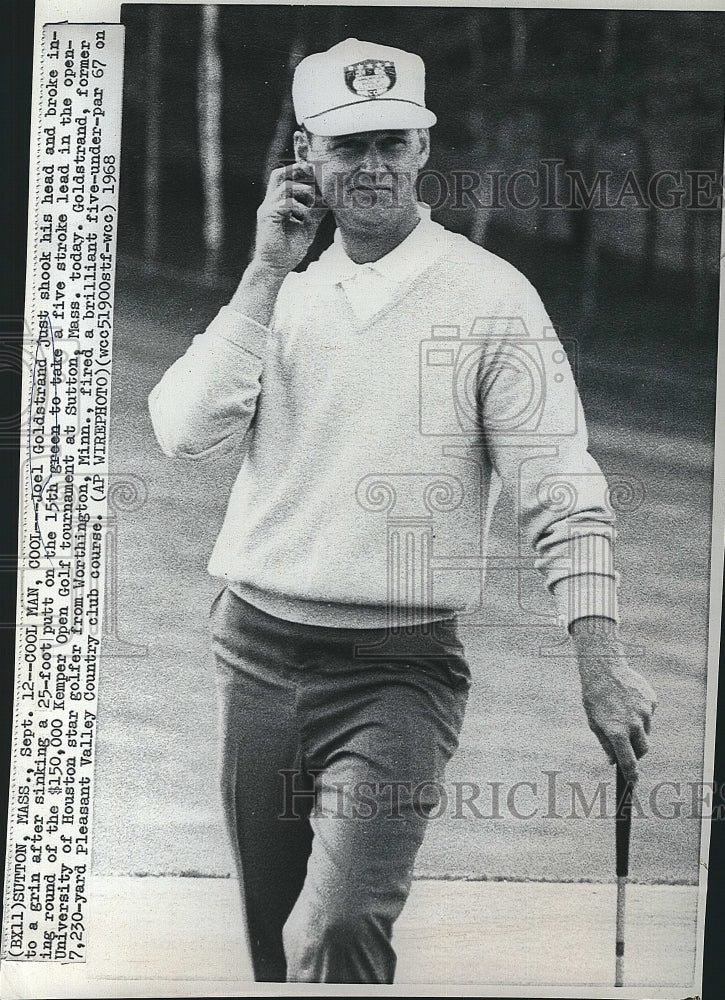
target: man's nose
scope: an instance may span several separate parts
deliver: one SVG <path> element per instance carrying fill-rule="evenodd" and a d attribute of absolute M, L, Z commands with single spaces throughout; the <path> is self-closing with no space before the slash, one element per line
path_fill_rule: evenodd
<path fill-rule="evenodd" d="M 374 174 L 379 171 L 385 171 L 387 169 L 384 157 L 380 150 L 375 145 L 371 145 L 366 150 L 361 160 L 360 169 L 367 173 Z"/>

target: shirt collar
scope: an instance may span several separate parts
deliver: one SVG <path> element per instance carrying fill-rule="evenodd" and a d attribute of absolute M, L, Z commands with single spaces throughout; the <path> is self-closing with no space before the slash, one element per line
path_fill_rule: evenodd
<path fill-rule="evenodd" d="M 431 219 L 431 208 L 426 204 L 418 201 L 417 206 L 420 220 L 408 236 L 390 252 L 374 262 L 358 264 L 351 260 L 344 249 L 339 228 L 335 233 L 333 243 L 308 270 L 314 269 L 317 277 L 334 284 L 356 276 L 365 271 L 372 271 L 391 282 L 400 283 L 413 278 L 422 272 L 442 251 L 442 246 L 447 230 Z"/>

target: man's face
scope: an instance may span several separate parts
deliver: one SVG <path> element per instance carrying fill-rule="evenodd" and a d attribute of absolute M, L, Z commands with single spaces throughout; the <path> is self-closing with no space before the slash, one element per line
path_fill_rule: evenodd
<path fill-rule="evenodd" d="M 429 138 L 427 129 L 373 131 L 330 137 L 295 133 L 296 154 L 314 164 L 317 182 L 324 200 L 333 211 L 338 221 L 356 228 L 370 229 L 393 226 L 403 214 L 408 214 L 416 201 L 415 181 L 429 154 Z"/>

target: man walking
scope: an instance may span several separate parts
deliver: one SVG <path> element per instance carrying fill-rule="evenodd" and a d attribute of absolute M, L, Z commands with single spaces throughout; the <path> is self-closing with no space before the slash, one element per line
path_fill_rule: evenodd
<path fill-rule="evenodd" d="M 237 447 L 243 460 L 208 570 L 226 583 L 212 605 L 211 626 L 222 708 L 223 797 L 239 870 L 255 978 L 270 981 L 391 983 L 395 972 L 392 929 L 406 899 L 436 785 L 456 747 L 472 677 L 457 631 L 457 613 L 478 606 L 482 573 L 465 562 L 434 571 L 434 556 L 460 553 L 473 535 L 484 556 L 488 526 L 502 485 L 515 491 L 520 525 L 576 649 L 588 721 L 608 755 L 634 781 L 656 701 L 648 683 L 625 664 L 616 637 L 616 576 L 612 564 L 613 519 L 603 475 L 587 449 L 586 427 L 569 363 L 536 291 L 514 267 L 436 223 L 416 198 L 415 180 L 428 158 L 433 113 L 425 106 L 423 63 L 417 55 L 350 39 L 300 62 L 293 83 L 296 163 L 273 171 L 258 217 L 254 255 L 233 298 L 153 389 L 149 402 L 155 433 L 166 454 L 194 458 Z M 296 273 L 328 208 L 338 224 L 334 244 L 302 273 Z"/>

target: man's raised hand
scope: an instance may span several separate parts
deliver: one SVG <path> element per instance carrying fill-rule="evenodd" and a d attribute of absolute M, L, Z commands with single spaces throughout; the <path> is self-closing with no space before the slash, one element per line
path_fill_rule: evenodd
<path fill-rule="evenodd" d="M 265 197 L 257 212 L 257 231 L 254 257 L 256 262 L 281 273 L 287 273 L 295 268 L 304 258 L 313 240 L 320 222 L 328 207 L 322 203 L 316 190 L 314 168 L 311 163 L 299 161 L 273 170 L 270 176 Z"/>

